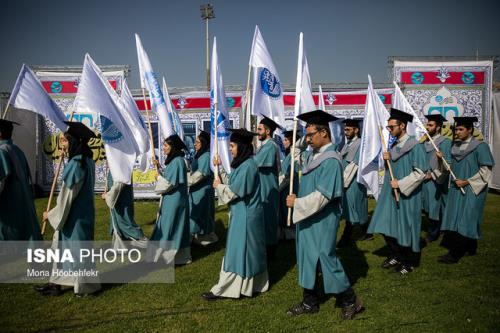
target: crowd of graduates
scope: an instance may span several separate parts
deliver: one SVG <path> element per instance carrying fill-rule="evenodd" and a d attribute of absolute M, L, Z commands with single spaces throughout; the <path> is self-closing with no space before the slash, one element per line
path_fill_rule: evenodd
<path fill-rule="evenodd" d="M 488 144 L 473 137 L 475 117 L 455 117 L 453 141 L 441 134 L 444 118 L 440 115 L 427 115 L 427 131 L 438 149 L 427 139 L 420 141 L 406 133 L 406 126 L 414 117 L 396 109 L 391 109 L 387 128 L 394 140 L 383 157 L 390 171 L 385 172 L 382 186 L 372 218 L 368 218 L 368 190 L 356 180 L 362 136 L 359 119 L 344 119 L 346 143 L 341 147 L 332 142 L 329 123 L 338 119 L 329 113 L 318 110 L 301 114 L 297 117 L 307 124 L 304 136 L 293 137 L 293 131 L 287 131 L 266 116 L 258 124 L 257 133 L 242 129 L 230 129 L 231 173 L 225 172 L 218 157 L 210 158 L 210 134 L 200 131 L 195 144 L 196 154 L 192 163 L 188 164 L 185 158 L 186 146 L 179 136 L 173 135 L 165 139 L 163 145 L 166 161 L 155 165 L 160 170 L 154 190 L 160 197 L 156 224 L 149 240 L 135 221 L 132 184 L 115 183 L 109 173 L 107 189 L 102 197 L 111 211 L 110 230 L 115 248 L 124 247 L 124 240 L 145 249 L 152 260 L 168 260 L 167 251 L 175 250 L 175 265 L 191 264 L 191 246 L 194 242 L 205 247 L 218 241 L 215 231 L 215 204 L 229 206 L 229 225 L 225 250 L 218 280 L 202 297 L 208 301 L 245 296 L 251 297 L 269 290 L 268 265 L 279 259 L 276 254 L 280 239 L 295 239 L 299 284 L 303 291 L 303 299 L 285 312 L 291 316 L 317 312 L 322 294 L 335 294 L 344 319 L 350 319 L 364 309 L 363 302 L 353 289 L 336 252 L 337 248 L 352 246 L 353 228 L 362 229 L 362 240 L 372 240 L 375 234 L 382 234 L 391 254 L 380 264 L 383 269 L 392 269 L 403 275 L 413 272 L 415 265 L 413 253 L 419 253 L 425 243 L 435 241 L 443 234 L 442 244 L 449 251 L 438 258 L 439 263 L 456 264 L 465 254 L 476 254 L 485 201 L 494 161 Z M 69 160 L 65 166 L 56 206 L 42 215 L 55 230 L 53 242 L 94 239 L 94 162 L 87 142 L 96 134 L 80 122 L 67 122 L 68 128 L 59 141 Z M 0 240 L 38 240 L 42 238 L 34 205 L 29 168 L 23 153 L 11 140 L 14 122 L 0 119 Z M 43 295 L 60 295 L 62 286 L 72 286 L 76 295 L 90 294 L 98 290 L 101 285 L 76 278 L 51 278 L 50 283 L 34 287 Z M 283 131 L 286 154 L 281 161 L 280 149 L 273 137 L 277 129 Z M 427 215 L 429 222 L 426 239 L 421 239 L 422 211 Z M 344 232 L 337 242 L 337 232 L 342 218 L 345 222 Z M 158 242 L 159 246 L 152 248 L 148 246 L 148 240 Z M 260 143 L 254 152 L 255 136 Z"/>

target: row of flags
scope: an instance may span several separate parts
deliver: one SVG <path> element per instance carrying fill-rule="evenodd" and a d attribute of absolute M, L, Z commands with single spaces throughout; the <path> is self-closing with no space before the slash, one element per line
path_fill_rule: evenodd
<path fill-rule="evenodd" d="M 148 167 L 150 158 L 155 158 L 151 137 L 151 132 L 141 116 L 125 80 L 122 83 L 120 95 L 114 90 L 100 69 L 90 56 L 86 54 L 74 107 L 75 112 L 95 112 L 99 114 L 101 132 L 107 156 L 109 168 L 114 180 L 130 184 L 134 164 L 138 159 L 141 170 L 145 171 Z M 266 116 L 281 124 L 285 124 L 284 113 L 283 88 L 277 71 L 258 26 L 256 26 L 252 43 L 249 64 L 249 70 L 253 71 L 253 89 L 251 101 L 247 99 L 246 113 L 261 117 Z M 357 181 L 365 185 L 377 198 L 379 172 L 384 166 L 382 155 L 383 149 L 380 136 L 384 136 L 384 142 L 389 142 L 389 136 L 385 126 L 390 115 L 374 89 L 369 75 L 361 146 L 359 168 Z M 184 139 L 184 134 L 180 118 L 170 98 L 164 76 L 161 87 L 147 54 L 143 47 L 140 37 L 135 35 L 141 86 L 144 96 L 147 90 L 153 111 L 158 116 L 160 132 L 163 139 L 175 133 Z M 230 122 L 222 75 L 217 54 L 217 42 L 214 36 L 212 53 L 210 97 L 211 95 L 211 159 L 216 153 L 220 156 L 223 168 L 230 174 L 229 133 Z M 64 131 L 66 116 L 46 92 L 39 80 L 29 67 L 23 64 L 8 104 L 17 108 L 33 111 L 52 121 L 59 130 Z M 294 117 L 315 109 L 325 110 L 324 100 L 320 97 L 318 107 L 314 101 L 308 63 L 303 41 L 303 34 L 300 32 L 298 54 Z M 415 122 L 409 126 L 408 133 L 418 138 L 425 133 L 424 125 L 395 82 L 395 90 L 393 106 L 414 116 Z M 341 120 L 330 124 L 333 141 L 341 145 L 344 138 Z M 324 96 L 320 85 L 320 96 Z"/>

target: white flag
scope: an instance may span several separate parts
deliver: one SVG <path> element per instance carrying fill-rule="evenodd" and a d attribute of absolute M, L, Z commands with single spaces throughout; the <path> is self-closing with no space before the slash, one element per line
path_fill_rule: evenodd
<path fill-rule="evenodd" d="M 299 38 L 298 60 L 297 65 L 297 69 L 296 86 L 295 95 L 294 116 L 296 117 L 302 113 L 312 111 L 316 108 L 312 94 L 311 83 L 308 66 L 307 59 L 303 47 L 303 33 L 300 33 Z"/>
<path fill-rule="evenodd" d="M 345 142 L 344 127 L 343 118 L 332 122 L 329 122 L 329 126 L 332 138 L 332 142 L 336 144 L 338 150 L 342 150 L 341 149 Z M 325 103 L 324 102 L 324 98 L 321 85 L 319 85 L 319 98 L 318 109 L 325 111 L 326 111 Z"/>
<path fill-rule="evenodd" d="M 67 125 L 63 122 L 67 120 L 64 114 L 55 102 L 50 97 L 45 90 L 38 78 L 29 67 L 23 64 L 16 82 L 13 89 L 7 105 L 37 113 L 45 117 L 54 123 L 57 128 L 63 132 L 67 129 Z"/>
<path fill-rule="evenodd" d="M 76 112 L 94 112 L 100 114 L 100 119 L 101 137 L 104 143 L 108 165 L 114 181 L 130 184 L 131 180 L 133 167 L 136 159 L 137 152 L 139 149 L 127 124 L 120 111 L 125 108 L 121 105 L 120 98 L 103 75 L 99 68 L 88 54 L 86 54 L 81 77 L 75 102 Z"/>
<path fill-rule="evenodd" d="M 167 108 L 172 120 L 175 133 L 184 141 L 184 132 L 180 118 L 171 100 L 166 83 L 164 76 L 163 79 L 163 92 Z"/>
<path fill-rule="evenodd" d="M 249 64 L 253 69 L 253 91 L 251 107 L 251 114 L 258 116 L 266 116 L 273 120 L 279 124 L 284 124 L 284 109 L 283 92 L 278 74 L 266 45 L 260 32 L 258 26 L 256 26 L 251 51 Z"/>
<path fill-rule="evenodd" d="M 386 144 L 387 143 L 388 133 L 385 127 L 390 116 L 380 98 L 373 88 L 371 77 L 367 76 L 369 81 L 366 100 L 361 141 L 357 179 L 358 182 L 366 186 L 369 191 L 374 195 L 375 199 L 378 199 L 379 193 L 379 171 L 384 168 L 384 162 L 382 157 L 383 149 L 380 136 L 380 127 L 383 128 Z"/>
<path fill-rule="evenodd" d="M 216 39 L 214 36 L 211 64 L 211 71 L 210 75 L 211 81 L 211 110 L 210 108 L 211 124 L 210 158 L 212 162 L 216 152 L 215 145 L 217 144 L 218 153 L 223 167 L 227 174 L 231 172 L 230 164 L 231 160 L 229 149 L 229 144 L 230 132 L 227 130 L 230 126 L 227 103 L 222 76 L 218 61 Z M 217 128 L 217 143 L 215 139 L 215 128 Z M 213 163 L 210 163 L 211 169 L 215 170 Z"/>
<path fill-rule="evenodd" d="M 413 122 L 408 122 L 407 127 L 407 133 L 412 136 L 415 136 L 418 141 L 421 137 L 425 135 L 426 130 L 421 120 L 408 101 L 400 89 L 396 82 L 393 83 L 395 87 L 395 91 L 393 101 L 393 107 L 397 109 L 407 113 L 413 116 Z"/>
<path fill-rule="evenodd" d="M 145 123 L 141 116 L 136 103 L 128 87 L 126 80 L 123 80 L 121 92 L 121 98 L 122 114 L 129 127 L 137 146 L 138 150 L 136 153 L 139 157 L 139 168 L 144 172 L 148 167 L 148 155 L 152 155 L 151 151 L 149 134 Z"/>
<path fill-rule="evenodd" d="M 152 106 L 158 116 L 161 133 L 164 139 L 175 133 L 172 120 L 167 108 L 164 97 L 157 79 L 152 67 L 148 56 L 143 47 L 139 36 L 135 34 L 138 59 L 141 83 L 141 88 L 148 90 Z"/>

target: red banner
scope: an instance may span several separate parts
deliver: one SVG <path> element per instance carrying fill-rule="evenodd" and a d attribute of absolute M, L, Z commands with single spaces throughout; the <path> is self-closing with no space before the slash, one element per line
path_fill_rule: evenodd
<path fill-rule="evenodd" d="M 417 71 L 413 72 L 408 71 L 401 73 L 401 81 L 405 84 L 437 84 L 441 85 L 446 84 L 484 84 L 484 72 L 450 72 L 446 73 L 448 77 L 445 78 L 442 73 L 438 71 L 420 72 Z M 441 76 L 444 81 L 443 83 L 440 78 Z"/>
<path fill-rule="evenodd" d="M 52 94 L 76 94 L 77 90 L 78 82 L 75 80 L 71 81 L 43 81 L 41 82 L 43 86 L 47 93 Z M 109 82 L 115 91 L 117 84 L 116 80 L 110 80 Z"/>

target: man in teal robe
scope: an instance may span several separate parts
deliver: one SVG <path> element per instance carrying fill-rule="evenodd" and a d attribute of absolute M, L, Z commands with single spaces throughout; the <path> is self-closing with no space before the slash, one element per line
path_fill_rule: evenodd
<path fill-rule="evenodd" d="M 0 119 L 0 241 L 7 240 L 17 241 L 26 240 L 42 240 L 38 219 L 36 213 L 29 166 L 24 153 L 12 141 L 13 124 L 19 124 L 8 120 Z"/>
<path fill-rule="evenodd" d="M 267 267 L 264 218 L 261 197 L 260 185 L 257 166 L 253 158 L 253 148 L 252 141 L 255 134 L 244 129 L 228 129 L 232 133 L 230 137 L 230 151 L 233 158 L 231 164 L 232 171 L 228 177 L 223 168 L 219 168 L 221 179 L 215 178 L 213 185 L 217 192 L 219 204 L 228 204 L 230 209 L 230 218 L 225 255 L 221 267 L 218 283 L 211 288 L 210 292 L 204 292 L 201 296 L 209 302 L 221 298 L 239 298 L 243 295 L 249 297 L 267 291 L 269 286 Z M 217 157 L 213 163 L 220 166 L 220 161 Z"/>
<path fill-rule="evenodd" d="M 184 151 L 188 149 L 178 135 L 174 134 L 165 139 L 163 147 L 164 152 L 167 156 L 162 174 L 157 180 L 157 184 L 155 188 L 155 193 L 161 195 L 159 211 L 159 215 L 150 240 L 156 243 L 149 244 L 147 256 L 148 260 L 157 262 L 161 257 L 167 264 L 172 259 L 168 253 L 175 252 L 175 265 L 182 265 L 188 264 L 192 261 L 190 248 L 191 242 L 191 236 L 189 228 L 189 203 L 187 181 L 187 167 L 184 158 Z"/>
<path fill-rule="evenodd" d="M 126 248 L 130 245 L 142 248 L 146 248 L 147 244 L 147 240 L 141 228 L 136 223 L 134 219 L 134 195 L 132 182 L 128 184 L 113 181 L 112 173 L 108 171 L 107 184 L 107 192 L 103 193 L 102 196 L 110 210 L 110 232 L 113 238 L 113 244 L 115 249 Z"/>
<path fill-rule="evenodd" d="M 68 161 L 62 175 L 62 184 L 57 199 L 57 205 L 49 211 L 44 212 L 43 216 L 44 220 L 48 220 L 54 231 L 52 248 L 58 248 L 61 252 L 65 249 L 71 249 L 74 258 L 78 258 L 82 245 L 80 241 L 94 241 L 95 215 L 94 196 L 95 166 L 92 152 L 88 145 L 89 140 L 96 137 L 95 133 L 83 124 L 79 122 L 65 122 L 69 127 L 61 139 L 61 146 L 67 151 Z M 101 288 L 98 277 L 86 276 L 80 276 L 52 275 L 49 284 L 39 286 L 35 286 L 35 290 L 45 295 L 61 295 L 61 285 L 73 287 L 75 295 L 79 296 L 96 292 Z M 84 269 L 88 271 L 96 268 L 89 258 L 81 261 L 77 259 L 73 262 L 54 263 L 53 270 L 59 270 L 77 272 Z M 84 244 L 83 248 L 89 248 Z"/>
<path fill-rule="evenodd" d="M 336 294 L 342 309 L 342 319 L 350 319 L 363 310 L 363 304 L 354 292 L 339 260 L 336 255 L 336 240 L 341 212 L 343 189 L 342 163 L 340 155 L 336 150 L 336 146 L 331 143 L 331 136 L 328 123 L 338 119 L 323 111 L 317 110 L 299 115 L 298 118 L 306 122 L 306 140 L 313 150 L 306 153 L 298 195 L 292 194 L 287 197 L 287 205 L 294 208 L 293 221 L 296 225 L 296 247 L 299 278 L 299 284 L 304 290 L 303 299 L 301 303 L 294 306 L 287 311 L 287 315 L 294 316 L 306 313 L 313 313 L 319 310 L 321 277 L 324 292 Z"/>
<path fill-rule="evenodd" d="M 481 226 L 488 189 L 488 184 L 491 180 L 493 167 L 495 163 L 488 144 L 477 140 L 473 136 L 473 123 L 478 121 L 477 117 L 455 117 L 455 134 L 458 140 L 454 141 L 451 151 L 452 161 L 452 170 L 457 179 L 451 182 L 446 209 L 443 218 L 441 229 L 445 231 L 443 242 L 449 249 L 449 253 L 440 257 L 439 262 L 450 264 L 456 263 L 467 253 L 476 255 L 477 241 L 481 236 Z M 461 188 L 465 191 L 465 195 L 460 192 Z"/>
<path fill-rule="evenodd" d="M 268 259 L 274 259 L 278 242 L 279 210 L 279 196 L 278 177 L 280 170 L 280 161 L 279 148 L 273 138 L 273 134 L 276 128 L 281 127 L 272 120 L 264 116 L 257 128 L 258 138 L 261 143 L 261 145 L 254 157 L 256 163 L 259 170 L 259 176 L 261 188 L 261 198 L 264 211 L 264 217 L 266 229 L 266 237 L 267 253 Z"/>
<path fill-rule="evenodd" d="M 428 120 L 426 126 L 429 134 L 440 151 L 437 153 L 432 143 L 428 139 L 423 143 L 427 158 L 428 168 L 422 188 L 423 211 L 427 214 L 429 224 L 426 239 L 428 243 L 434 241 L 439 238 L 442 215 L 444 212 L 448 190 L 448 171 L 444 168 L 443 157 L 449 165 L 451 161 L 450 153 L 451 147 L 451 140 L 441 135 L 442 123 L 447 120 L 441 114 L 425 115 Z"/>
<path fill-rule="evenodd" d="M 403 275 L 410 273 L 413 269 L 410 259 L 411 251 L 420 252 L 421 213 L 422 208 L 421 185 L 425 178 L 425 172 L 428 168 L 424 149 L 414 137 L 410 137 L 406 132 L 406 124 L 414 119 L 411 115 L 396 109 L 391 110 L 387 128 L 392 136 L 396 138 L 390 150 L 384 153 L 384 160 L 391 164 L 394 177 L 391 181 L 389 170 L 386 169 L 383 186 L 368 230 L 369 233 L 378 233 L 383 234 L 390 253 L 381 266 L 387 269 L 395 266 L 395 271 Z M 399 202 L 396 201 L 394 190 L 399 194 Z"/>
<path fill-rule="evenodd" d="M 191 171 L 188 176 L 190 215 L 190 231 L 193 237 L 193 242 L 205 246 L 212 244 L 218 241 L 218 237 L 215 233 L 215 196 L 213 186 L 212 188 L 214 177 L 210 165 L 210 136 L 206 131 L 201 131 L 196 139 L 195 144 L 196 153 L 193 161 L 191 165 Z"/>
<path fill-rule="evenodd" d="M 359 225 L 365 234 L 363 238 L 369 239 L 365 235 L 368 219 L 368 200 L 366 187 L 356 181 L 356 177 L 359 163 L 360 133 L 359 119 L 347 119 L 342 122 L 345 124 L 344 130 L 346 141 L 340 153 L 342 158 L 343 166 L 344 193 L 343 197 L 342 216 L 345 220 L 345 226 L 344 231 L 337 245 L 338 248 L 347 247 L 351 242 L 352 229 L 354 225 Z"/>

